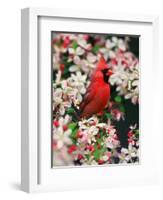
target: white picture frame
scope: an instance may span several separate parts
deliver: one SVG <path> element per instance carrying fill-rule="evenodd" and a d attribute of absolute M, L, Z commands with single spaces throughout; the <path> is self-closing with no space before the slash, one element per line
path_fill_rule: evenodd
<path fill-rule="evenodd" d="M 22 190 L 27 192 L 48 191 L 53 191 L 77 189 L 82 189 L 105 188 L 117 186 L 134 185 L 154 184 L 158 183 L 159 176 L 158 172 L 158 168 L 159 159 L 157 154 L 158 148 L 156 143 L 153 143 L 153 137 L 158 136 L 159 132 L 157 125 L 157 118 L 149 116 L 148 107 L 156 102 L 158 95 L 157 90 L 153 89 L 153 96 L 151 97 L 150 89 L 155 87 L 157 83 L 158 59 L 158 16 L 146 16 L 97 12 L 95 13 L 86 11 L 60 10 L 40 8 L 24 8 L 22 12 L 21 30 L 22 36 L 21 40 L 22 48 L 21 64 L 22 68 L 21 75 L 21 93 L 22 102 L 21 144 L 21 184 Z M 143 45 L 140 47 L 141 75 L 141 111 L 140 115 L 141 131 L 145 134 L 140 138 L 143 140 L 141 150 L 141 161 L 139 165 L 133 166 L 109 166 L 99 167 L 95 166 L 91 167 L 69 167 L 54 169 L 51 168 L 50 159 L 50 133 L 48 137 L 45 133 L 50 132 L 50 104 L 49 99 L 51 98 L 50 89 L 50 74 L 51 66 L 49 57 L 50 53 L 49 36 L 50 31 L 90 32 L 101 33 L 106 33 L 111 31 L 108 27 L 112 29 L 112 33 L 135 34 L 142 36 Z M 152 86 L 150 82 L 152 78 L 156 81 Z M 154 116 L 155 111 L 153 107 L 150 110 Z M 152 144 L 153 150 L 149 152 L 149 148 Z M 46 70 L 43 65 L 50 66 Z M 49 101 L 49 108 L 45 108 Z M 153 70 L 155 73 L 155 77 L 153 77 Z M 49 92 L 45 96 L 45 91 Z M 151 47 L 149 49 L 149 41 Z"/>

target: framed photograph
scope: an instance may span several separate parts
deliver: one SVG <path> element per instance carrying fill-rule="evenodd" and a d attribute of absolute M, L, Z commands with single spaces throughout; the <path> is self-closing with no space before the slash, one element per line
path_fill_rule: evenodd
<path fill-rule="evenodd" d="M 158 143 L 155 141 L 159 133 L 154 106 L 157 102 L 158 43 L 158 16 L 120 15 L 114 13 L 71 11 L 36 8 L 27 8 L 22 10 L 22 118 L 22 137 L 21 164 L 22 190 L 29 192 L 79 189 L 106 188 L 117 186 L 153 184 L 158 183 Z"/>

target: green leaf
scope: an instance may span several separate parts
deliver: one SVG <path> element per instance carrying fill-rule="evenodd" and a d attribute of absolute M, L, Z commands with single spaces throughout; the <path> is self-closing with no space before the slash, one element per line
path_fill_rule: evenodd
<path fill-rule="evenodd" d="M 73 129 L 71 133 L 71 137 L 76 139 L 77 135 L 77 133 L 78 129 L 76 128 L 74 129 Z"/>
<path fill-rule="evenodd" d="M 95 160 L 99 160 L 102 155 L 103 155 L 106 150 L 106 148 L 102 147 L 99 149 L 97 147 L 93 154 L 95 159 Z"/>
<path fill-rule="evenodd" d="M 105 113 L 105 117 L 108 119 L 112 119 L 112 115 L 109 113 Z"/>
<path fill-rule="evenodd" d="M 78 43 L 75 41 L 73 41 L 72 46 L 73 49 L 76 49 L 78 47 Z"/>
<path fill-rule="evenodd" d="M 97 54 L 99 50 L 100 46 L 96 44 L 92 49 L 92 52 L 95 54 Z"/>
<path fill-rule="evenodd" d="M 93 154 L 95 159 L 95 160 L 99 160 L 100 156 L 100 150 L 98 149 L 96 149 Z"/>
<path fill-rule="evenodd" d="M 68 75 L 69 77 L 69 66 L 67 66 L 65 65 L 64 69 L 63 76 L 66 76 L 63 78 L 67 78 Z"/>
<path fill-rule="evenodd" d="M 68 128 L 72 130 L 72 131 L 77 127 L 77 123 L 73 122 L 73 123 L 68 124 Z"/>
<path fill-rule="evenodd" d="M 102 141 L 103 143 L 103 138 L 101 137 L 97 139 L 97 144 L 96 147 L 99 143 L 101 146 Z M 102 135 L 103 133 L 104 132 L 99 133 Z"/>
<path fill-rule="evenodd" d="M 120 111 L 124 113 L 125 111 L 125 107 L 122 105 L 121 104 L 119 108 L 120 110 Z"/>
<path fill-rule="evenodd" d="M 138 140 L 139 136 L 139 130 L 135 130 L 135 136 Z"/>
<path fill-rule="evenodd" d="M 86 159 L 89 160 L 90 159 L 90 155 L 89 154 L 85 154 Z"/>
<path fill-rule="evenodd" d="M 66 111 L 66 113 L 71 115 L 72 114 L 75 112 L 74 108 L 68 108 Z"/>
<path fill-rule="evenodd" d="M 73 122 L 75 123 L 70 123 L 68 126 L 69 129 L 71 129 L 71 133 L 70 137 L 74 139 L 76 139 L 78 129 L 77 124 L 78 123 Z"/>
<path fill-rule="evenodd" d="M 118 103 L 121 103 L 122 99 L 121 96 L 117 96 L 113 99 Z"/>
<path fill-rule="evenodd" d="M 77 140 L 71 137 L 72 143 L 76 145 L 77 141 Z"/>
<path fill-rule="evenodd" d="M 100 129 L 99 132 L 100 135 L 103 135 L 103 130 Z"/>

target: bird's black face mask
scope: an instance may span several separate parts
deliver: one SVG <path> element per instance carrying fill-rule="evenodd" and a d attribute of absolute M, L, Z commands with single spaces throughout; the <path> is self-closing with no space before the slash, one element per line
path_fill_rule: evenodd
<path fill-rule="evenodd" d="M 109 69 L 103 69 L 102 71 L 104 79 L 104 82 L 107 83 L 108 83 L 109 77 L 113 74 L 111 70 Z"/>

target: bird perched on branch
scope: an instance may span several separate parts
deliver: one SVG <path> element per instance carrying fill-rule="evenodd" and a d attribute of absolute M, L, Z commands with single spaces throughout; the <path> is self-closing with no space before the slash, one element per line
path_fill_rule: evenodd
<path fill-rule="evenodd" d="M 88 118 L 95 114 L 102 112 L 103 110 L 106 106 L 110 98 L 110 86 L 108 82 L 108 80 L 110 76 L 112 73 L 111 69 L 109 69 L 109 67 L 106 62 L 102 54 L 98 62 L 96 68 L 91 77 L 91 82 L 84 96 L 83 100 L 80 105 L 79 112 L 80 119 L 81 118 Z"/>

